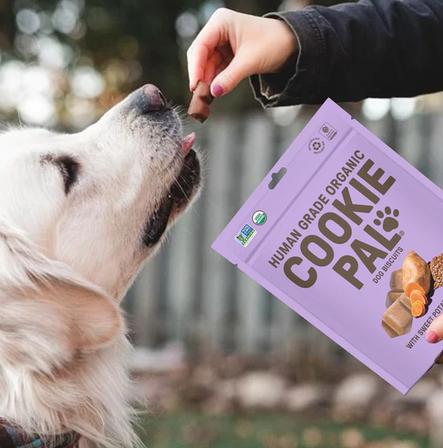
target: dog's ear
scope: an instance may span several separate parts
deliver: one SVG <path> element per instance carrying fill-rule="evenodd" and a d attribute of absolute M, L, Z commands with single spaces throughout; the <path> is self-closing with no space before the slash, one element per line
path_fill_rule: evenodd
<path fill-rule="evenodd" d="M 67 366 L 80 355 L 94 352 L 109 345 L 120 335 L 124 334 L 124 326 L 121 313 L 117 305 L 108 297 L 100 291 L 65 278 L 47 276 L 43 281 L 39 279 L 34 287 L 0 287 L 0 360 L 5 365 L 50 373 L 57 369 Z"/>
<path fill-rule="evenodd" d="M 26 301 L 12 301 L 14 308 L 14 316 L 23 315 L 37 323 L 42 319 L 40 336 L 43 337 L 42 331 L 47 330 L 49 340 L 53 336 L 56 327 L 65 328 L 59 338 L 70 337 L 69 345 L 73 352 L 80 351 L 94 351 L 110 343 L 113 339 L 124 331 L 124 324 L 121 311 L 116 303 L 104 291 L 78 276 L 65 264 L 48 258 L 21 232 L 5 224 L 0 215 L 0 296 L 22 298 Z M 30 315 L 29 310 L 33 309 L 35 314 L 37 303 L 44 305 L 43 315 Z M 45 315 L 58 316 L 59 322 L 48 322 Z M 17 307 L 22 307 L 23 313 L 18 312 Z M 30 327 L 29 323 L 22 326 Z M 48 326 L 43 329 L 43 323 Z M 69 335 L 65 329 L 69 329 Z"/>
<path fill-rule="evenodd" d="M 49 301 L 59 308 L 69 323 L 73 347 L 76 351 L 94 351 L 108 344 L 125 331 L 122 314 L 115 302 L 102 291 L 91 285 L 87 285 L 65 278 L 50 277 L 46 279 L 38 289 L 41 300 Z"/>

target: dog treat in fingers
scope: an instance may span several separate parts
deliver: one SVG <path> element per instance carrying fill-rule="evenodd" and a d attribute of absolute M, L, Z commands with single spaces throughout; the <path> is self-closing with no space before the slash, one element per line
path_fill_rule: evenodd
<path fill-rule="evenodd" d="M 214 97 L 211 94 L 209 85 L 203 81 L 199 81 L 193 93 L 188 110 L 188 115 L 201 122 L 203 122 L 208 118 L 210 111 L 209 106 L 213 100 Z"/>
<path fill-rule="evenodd" d="M 431 273 L 427 262 L 415 252 L 411 250 L 405 258 L 402 265 L 402 285 L 405 292 L 408 297 L 410 296 L 413 290 L 418 290 L 427 295 L 430 289 L 431 279 Z"/>

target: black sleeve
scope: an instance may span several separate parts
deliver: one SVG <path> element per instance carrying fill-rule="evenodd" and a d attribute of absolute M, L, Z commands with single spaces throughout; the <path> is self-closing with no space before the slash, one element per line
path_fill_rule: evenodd
<path fill-rule="evenodd" d="M 277 74 L 253 75 L 250 80 L 256 98 L 264 107 L 300 104 L 319 104 L 329 97 L 336 101 L 356 101 L 369 97 L 408 97 L 443 90 L 443 0 L 362 0 L 357 3 L 348 3 L 330 7 L 312 6 L 298 11 L 266 14 L 267 16 L 284 20 L 295 34 L 299 44 L 299 51 L 291 57 Z"/>

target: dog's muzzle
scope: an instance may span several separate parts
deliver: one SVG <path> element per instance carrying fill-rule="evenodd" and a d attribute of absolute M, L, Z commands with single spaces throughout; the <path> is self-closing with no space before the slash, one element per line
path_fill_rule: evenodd
<path fill-rule="evenodd" d="M 161 201 L 158 207 L 151 216 L 146 225 L 143 237 L 144 244 L 149 247 L 155 245 L 160 239 L 166 229 L 170 219 L 180 214 L 186 207 L 198 189 L 200 182 L 200 164 L 197 156 L 192 147 L 195 141 L 195 133 L 191 133 L 183 138 L 181 145 L 181 151 L 183 158 L 183 164 L 180 172 L 167 193 Z M 167 113 L 170 109 L 167 100 L 159 89 L 155 86 L 151 84 L 147 84 L 132 94 L 131 105 L 141 114 L 145 115 Z"/>

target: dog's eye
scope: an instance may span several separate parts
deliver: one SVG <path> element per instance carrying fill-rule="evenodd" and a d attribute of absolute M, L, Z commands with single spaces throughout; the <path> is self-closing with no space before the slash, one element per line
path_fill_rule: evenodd
<path fill-rule="evenodd" d="M 59 169 L 63 178 L 65 188 L 65 192 L 67 195 L 74 184 L 75 184 L 78 178 L 78 174 L 80 166 L 78 162 L 71 157 L 67 156 L 63 156 L 56 158 L 55 162 Z"/>

